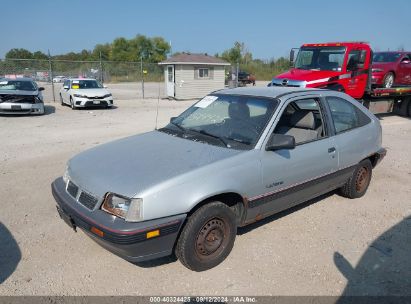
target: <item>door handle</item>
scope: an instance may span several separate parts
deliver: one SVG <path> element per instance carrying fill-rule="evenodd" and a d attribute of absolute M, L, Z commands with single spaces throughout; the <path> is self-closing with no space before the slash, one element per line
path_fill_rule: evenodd
<path fill-rule="evenodd" d="M 328 153 L 332 153 L 336 152 L 336 148 L 334 147 L 332 147 L 328 149 Z"/>

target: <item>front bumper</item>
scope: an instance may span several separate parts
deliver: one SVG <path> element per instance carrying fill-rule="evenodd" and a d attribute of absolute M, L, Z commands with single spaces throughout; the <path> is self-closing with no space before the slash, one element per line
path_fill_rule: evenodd
<path fill-rule="evenodd" d="M 27 114 L 40 115 L 44 114 L 44 104 L 42 103 L 19 103 L 3 102 L 1 103 L 0 104 L 0 114 Z"/>
<path fill-rule="evenodd" d="M 58 178 L 51 185 L 53 195 L 57 203 L 57 207 L 60 217 L 66 221 L 73 228 L 79 227 L 89 236 L 104 248 L 117 255 L 131 262 L 138 262 L 166 256 L 172 254 L 174 245 L 180 230 L 187 215 L 185 214 L 135 223 L 129 223 L 105 212 L 101 210 L 89 211 L 71 197 L 66 191 L 65 183 L 62 178 Z M 159 235 L 152 238 L 147 238 L 147 232 L 159 230 Z"/>
<path fill-rule="evenodd" d="M 109 107 L 113 106 L 113 98 L 90 99 L 88 98 L 74 97 L 74 99 L 73 101 L 75 106 L 78 107 Z"/>

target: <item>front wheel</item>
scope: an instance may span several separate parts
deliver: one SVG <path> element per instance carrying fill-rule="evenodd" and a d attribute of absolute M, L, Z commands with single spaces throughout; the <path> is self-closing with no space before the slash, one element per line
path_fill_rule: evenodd
<path fill-rule="evenodd" d="M 384 77 L 383 82 L 383 87 L 386 88 L 391 88 L 393 86 L 395 78 L 394 74 L 392 72 L 388 72 Z"/>
<path fill-rule="evenodd" d="M 229 254 L 233 247 L 237 231 L 236 217 L 233 211 L 226 205 L 220 202 L 213 202 L 201 207 L 190 216 L 177 242 L 175 253 L 182 264 L 193 271 L 203 271 L 214 267 L 221 263 Z"/>
<path fill-rule="evenodd" d="M 70 96 L 70 105 L 72 110 L 75 110 L 76 108 L 74 104 L 74 102 L 72 98 Z"/>
<path fill-rule="evenodd" d="M 360 162 L 349 179 L 340 190 L 341 194 L 345 197 L 353 199 L 362 197 L 366 192 L 370 183 L 372 176 L 372 166 L 371 161 L 367 159 Z"/>

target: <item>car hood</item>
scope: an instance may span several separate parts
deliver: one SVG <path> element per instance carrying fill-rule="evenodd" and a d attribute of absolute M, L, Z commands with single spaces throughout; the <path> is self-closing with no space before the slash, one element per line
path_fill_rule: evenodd
<path fill-rule="evenodd" d="M 281 74 L 275 77 L 275 78 L 280 79 L 285 79 L 303 81 L 308 81 L 306 82 L 328 78 L 341 75 L 342 73 L 343 72 L 331 71 L 321 71 L 309 70 L 295 69 L 291 69 L 291 70 Z"/>
<path fill-rule="evenodd" d="M 244 151 L 228 149 L 180 138 L 157 131 L 154 131 L 129 137 L 95 147 L 79 154 L 72 158 L 68 164 L 68 173 L 71 180 L 83 189 L 101 198 L 109 191 L 126 196 L 131 197 L 153 186 L 175 177 L 218 161 L 238 154 Z"/>
<path fill-rule="evenodd" d="M 103 88 L 99 88 L 101 89 L 72 89 L 73 94 L 78 94 L 85 95 L 89 97 L 101 96 L 106 95 L 111 93 L 107 90 Z"/>
<path fill-rule="evenodd" d="M 39 95 L 39 91 L 38 90 L 34 91 L 16 90 L 0 90 L 0 95 L 13 95 L 30 96 L 37 96 Z"/>

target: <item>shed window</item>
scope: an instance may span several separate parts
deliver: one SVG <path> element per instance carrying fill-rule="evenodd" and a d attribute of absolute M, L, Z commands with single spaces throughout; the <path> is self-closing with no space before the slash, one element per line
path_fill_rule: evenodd
<path fill-rule="evenodd" d="M 199 68 L 198 71 L 199 78 L 209 78 L 209 69 L 207 68 Z"/>

